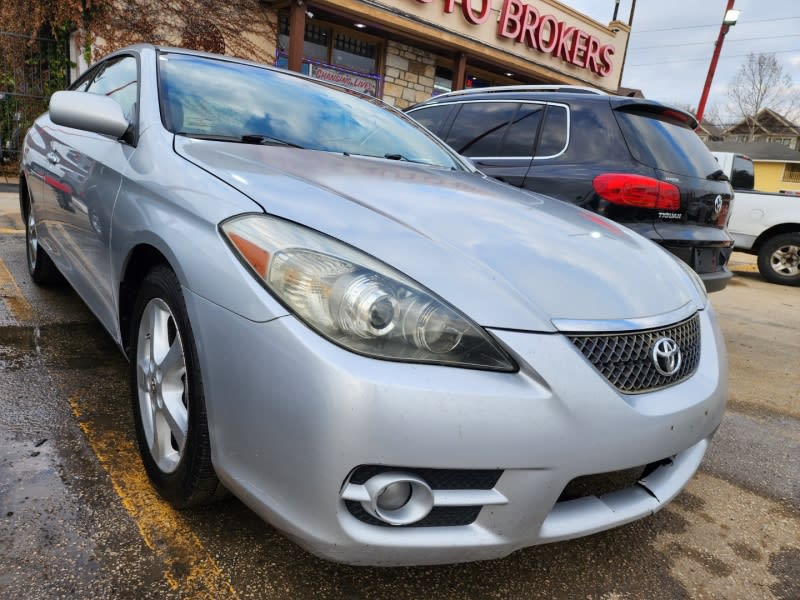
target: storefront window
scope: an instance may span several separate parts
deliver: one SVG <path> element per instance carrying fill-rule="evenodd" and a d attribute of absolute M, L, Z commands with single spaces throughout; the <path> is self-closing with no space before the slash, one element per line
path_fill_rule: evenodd
<path fill-rule="evenodd" d="M 377 59 L 379 54 L 377 44 L 352 36 L 345 32 L 336 31 L 323 23 L 306 22 L 304 40 L 303 55 L 304 59 L 334 65 L 362 73 L 373 74 L 378 71 Z M 279 21 L 279 45 L 285 52 L 289 45 L 289 19 L 287 15 L 281 15 Z"/>
<path fill-rule="evenodd" d="M 472 88 L 482 88 L 489 87 L 493 84 L 490 80 L 479 77 L 475 75 L 468 75 L 465 82 L 465 87 L 469 89 Z"/>
<path fill-rule="evenodd" d="M 305 57 L 320 60 L 327 60 L 328 54 L 329 38 L 330 36 L 327 28 L 320 27 L 312 24 L 306 24 L 303 52 Z M 287 45 L 288 43 L 288 34 L 287 36 Z"/>
<path fill-rule="evenodd" d="M 452 87 L 453 73 L 451 69 L 437 65 L 435 73 L 434 88 L 433 95 L 437 95 L 442 93 L 446 93 L 452 91 Z"/>
<path fill-rule="evenodd" d="M 376 58 L 376 45 L 363 40 L 351 37 L 342 33 L 335 33 L 334 38 L 334 43 L 332 55 L 332 63 L 336 65 L 345 67 L 367 73 L 373 73 L 377 71 Z"/>

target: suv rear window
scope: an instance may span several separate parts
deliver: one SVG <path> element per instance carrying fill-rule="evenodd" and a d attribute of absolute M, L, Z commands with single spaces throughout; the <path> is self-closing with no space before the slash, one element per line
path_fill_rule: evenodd
<path fill-rule="evenodd" d="M 713 156 L 694 131 L 688 127 L 662 117 L 659 113 L 642 112 L 627 110 L 616 110 L 615 114 L 629 148 L 634 158 L 642 164 L 680 175 L 704 178 L 718 170 L 719 166 Z"/>

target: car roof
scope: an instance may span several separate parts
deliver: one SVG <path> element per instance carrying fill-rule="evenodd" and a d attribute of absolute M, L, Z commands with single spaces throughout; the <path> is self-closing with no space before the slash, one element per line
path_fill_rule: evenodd
<path fill-rule="evenodd" d="M 528 86 L 523 85 L 471 89 L 441 94 L 404 110 L 409 113 L 420 107 L 441 104 L 494 100 L 532 100 L 570 104 L 596 104 L 601 103 L 610 104 L 612 109 L 640 107 L 648 112 L 655 113 L 671 112 L 694 130 L 697 126 L 696 118 L 688 111 L 653 100 L 608 94 L 591 88 L 575 86 Z"/>

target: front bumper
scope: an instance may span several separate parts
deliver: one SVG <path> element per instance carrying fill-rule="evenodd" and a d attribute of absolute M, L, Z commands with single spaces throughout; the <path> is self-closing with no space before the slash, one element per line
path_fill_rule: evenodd
<path fill-rule="evenodd" d="M 628 522 L 657 511 L 680 491 L 698 467 L 711 437 L 721 421 L 727 395 L 727 367 L 723 341 L 711 306 L 700 313 L 702 348 L 697 372 L 681 384 L 645 394 L 623 395 L 610 386 L 563 335 L 492 331 L 520 364 L 520 372 L 511 374 L 383 361 L 358 356 L 325 341 L 291 316 L 260 324 L 249 321 L 184 290 L 198 346 L 203 373 L 214 464 L 223 483 L 258 514 L 312 552 L 327 559 L 356 564 L 389 565 L 450 563 L 501 557 L 526 546 L 585 535 Z M 388 465 L 400 469 L 503 470 L 492 491 L 508 501 L 486 504 L 472 523 L 458 526 L 408 527 L 375 526 L 355 517 L 341 496 L 351 473 L 361 465 Z M 670 459 L 636 485 L 606 494 L 557 503 L 567 484 L 576 477 L 631 468 Z"/>

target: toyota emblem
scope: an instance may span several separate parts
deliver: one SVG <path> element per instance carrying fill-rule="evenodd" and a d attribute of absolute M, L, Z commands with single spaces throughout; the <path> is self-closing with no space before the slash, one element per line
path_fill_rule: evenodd
<path fill-rule="evenodd" d="M 662 375 L 667 377 L 675 375 L 678 371 L 682 363 L 682 356 L 679 345 L 672 338 L 666 337 L 662 337 L 657 340 L 653 346 L 651 357 L 656 370 Z"/>
<path fill-rule="evenodd" d="M 714 208 L 715 214 L 719 214 L 722 209 L 723 201 L 723 200 L 721 195 L 717 195 L 715 199 Z"/>

